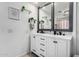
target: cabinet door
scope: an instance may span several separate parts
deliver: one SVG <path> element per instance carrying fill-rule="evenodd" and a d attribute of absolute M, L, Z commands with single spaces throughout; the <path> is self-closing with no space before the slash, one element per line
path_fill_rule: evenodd
<path fill-rule="evenodd" d="M 40 37 L 39 34 L 36 38 L 36 50 L 38 54 L 39 57 L 40 53 Z"/>
<path fill-rule="evenodd" d="M 57 42 L 58 42 L 56 48 L 57 46 L 57 56 L 60 57 L 66 57 L 67 55 L 67 49 L 66 44 L 66 40 L 62 39 L 64 40 L 61 39 L 58 39 Z"/>
<path fill-rule="evenodd" d="M 55 40 L 51 38 L 48 38 L 47 41 L 47 57 L 56 57 L 56 44 L 54 42 Z"/>
<path fill-rule="evenodd" d="M 37 36 L 33 35 L 31 37 L 31 50 L 32 52 L 36 52 L 36 37 Z"/>

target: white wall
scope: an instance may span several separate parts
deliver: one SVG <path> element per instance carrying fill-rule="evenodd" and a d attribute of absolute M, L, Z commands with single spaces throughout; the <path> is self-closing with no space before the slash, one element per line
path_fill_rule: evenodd
<path fill-rule="evenodd" d="M 79 55 L 79 3 L 76 3 L 75 1 L 74 5 L 74 9 L 73 22 L 73 34 L 72 32 L 73 36 L 73 54 L 76 55 L 76 54 Z"/>
<path fill-rule="evenodd" d="M 74 56 L 77 52 L 76 51 L 77 47 L 76 46 L 76 2 L 74 2 L 73 7 L 73 33 L 72 31 L 73 39 L 73 45 L 72 43 L 73 48 L 73 52 L 72 52 Z"/>
<path fill-rule="evenodd" d="M 29 19 L 30 17 L 34 17 L 35 20 L 36 18 L 36 21 L 34 29 L 33 28 L 32 32 L 37 32 L 37 16 L 38 16 L 37 11 L 37 7 L 35 7 L 35 5 L 31 3 L 29 3 L 28 6 L 28 10 L 32 11 L 33 12 L 29 15 Z"/>
<path fill-rule="evenodd" d="M 21 2 L 17 3 L 18 2 L 10 3 L 2 3 L 1 1 L 0 6 L 0 56 L 19 56 L 24 53 L 28 53 L 29 51 L 29 32 L 30 34 L 28 19 L 30 17 L 26 11 L 22 12 L 20 11 L 20 17 L 19 21 L 14 20 L 10 19 L 8 19 L 8 7 L 10 7 L 17 8 L 17 9 L 21 10 L 22 5 L 23 6 L 27 6 L 25 7 L 28 8 L 28 9 L 33 11 L 30 15 L 36 17 L 33 15 L 38 15 L 34 12 L 37 12 L 36 7 L 34 7 L 34 6 L 27 3 L 19 3 Z M 9 33 L 9 30 L 13 31 Z M 32 8 L 30 9 L 28 7 L 28 6 Z M 35 10 L 32 10 L 33 9 Z"/>
<path fill-rule="evenodd" d="M 77 41 L 76 45 L 77 45 L 76 47 L 77 49 L 76 48 L 77 52 L 76 50 L 78 56 L 79 54 L 79 1 L 77 4 Z"/>

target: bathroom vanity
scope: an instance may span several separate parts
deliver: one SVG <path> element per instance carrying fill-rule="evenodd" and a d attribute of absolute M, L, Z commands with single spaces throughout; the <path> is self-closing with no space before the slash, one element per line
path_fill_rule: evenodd
<path fill-rule="evenodd" d="M 32 52 L 39 56 L 44 57 L 67 57 L 72 56 L 71 51 L 72 48 L 71 47 L 72 43 L 71 45 L 72 39 L 72 35 L 66 35 L 61 33 L 64 32 L 73 32 L 73 2 L 54 2 L 52 3 L 48 3 L 44 5 L 39 7 L 38 10 L 38 19 L 37 26 L 38 30 L 37 33 L 32 34 L 31 37 L 31 52 Z M 45 31 L 53 32 L 52 31 L 57 35 L 49 34 L 44 34 Z M 55 32 L 57 32 L 58 30 L 59 34 Z"/>
<path fill-rule="evenodd" d="M 39 33 L 35 33 L 31 35 L 31 52 L 32 52 L 41 57 L 67 57 L 71 56 L 71 48 L 72 36 L 68 35 L 67 36 L 65 35 L 66 36 L 61 35 L 57 35 L 47 34 Z"/>

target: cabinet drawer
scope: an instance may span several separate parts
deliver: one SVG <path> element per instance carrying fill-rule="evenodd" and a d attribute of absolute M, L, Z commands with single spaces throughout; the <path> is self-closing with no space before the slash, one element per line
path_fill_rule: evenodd
<path fill-rule="evenodd" d="M 45 45 L 46 41 L 45 37 L 40 37 L 40 43 L 44 43 Z"/>
<path fill-rule="evenodd" d="M 40 52 L 44 53 L 45 51 L 46 53 L 46 49 L 40 48 Z"/>
<path fill-rule="evenodd" d="M 31 51 L 36 52 L 36 50 L 35 49 L 31 49 Z"/>
<path fill-rule="evenodd" d="M 41 46 L 45 47 L 47 45 L 43 43 L 40 43 L 40 47 Z"/>
<path fill-rule="evenodd" d="M 41 54 L 40 55 L 41 57 L 45 57 L 45 55 Z"/>
<path fill-rule="evenodd" d="M 40 50 L 40 56 L 45 57 L 46 55 L 46 50 L 42 49 L 41 47 Z"/>
<path fill-rule="evenodd" d="M 43 37 L 41 37 L 40 40 L 45 41 L 45 38 Z"/>
<path fill-rule="evenodd" d="M 46 45 L 42 43 L 40 43 L 40 48 L 44 49 L 45 51 L 46 49 Z"/>

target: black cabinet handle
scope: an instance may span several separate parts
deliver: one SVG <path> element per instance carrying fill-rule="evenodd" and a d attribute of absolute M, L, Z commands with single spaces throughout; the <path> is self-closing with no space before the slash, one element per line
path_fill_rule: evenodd
<path fill-rule="evenodd" d="M 44 55 L 40 54 L 42 57 L 46 57 Z"/>
<path fill-rule="evenodd" d="M 35 36 L 32 37 L 35 38 Z"/>
<path fill-rule="evenodd" d="M 41 40 L 45 40 L 46 39 L 40 38 Z"/>
<path fill-rule="evenodd" d="M 40 50 L 44 52 L 46 50 L 41 49 Z"/>
<path fill-rule="evenodd" d="M 45 44 L 40 43 L 40 45 L 45 46 Z"/>
<path fill-rule="evenodd" d="M 53 43 L 57 43 L 57 41 L 53 41 Z"/>

